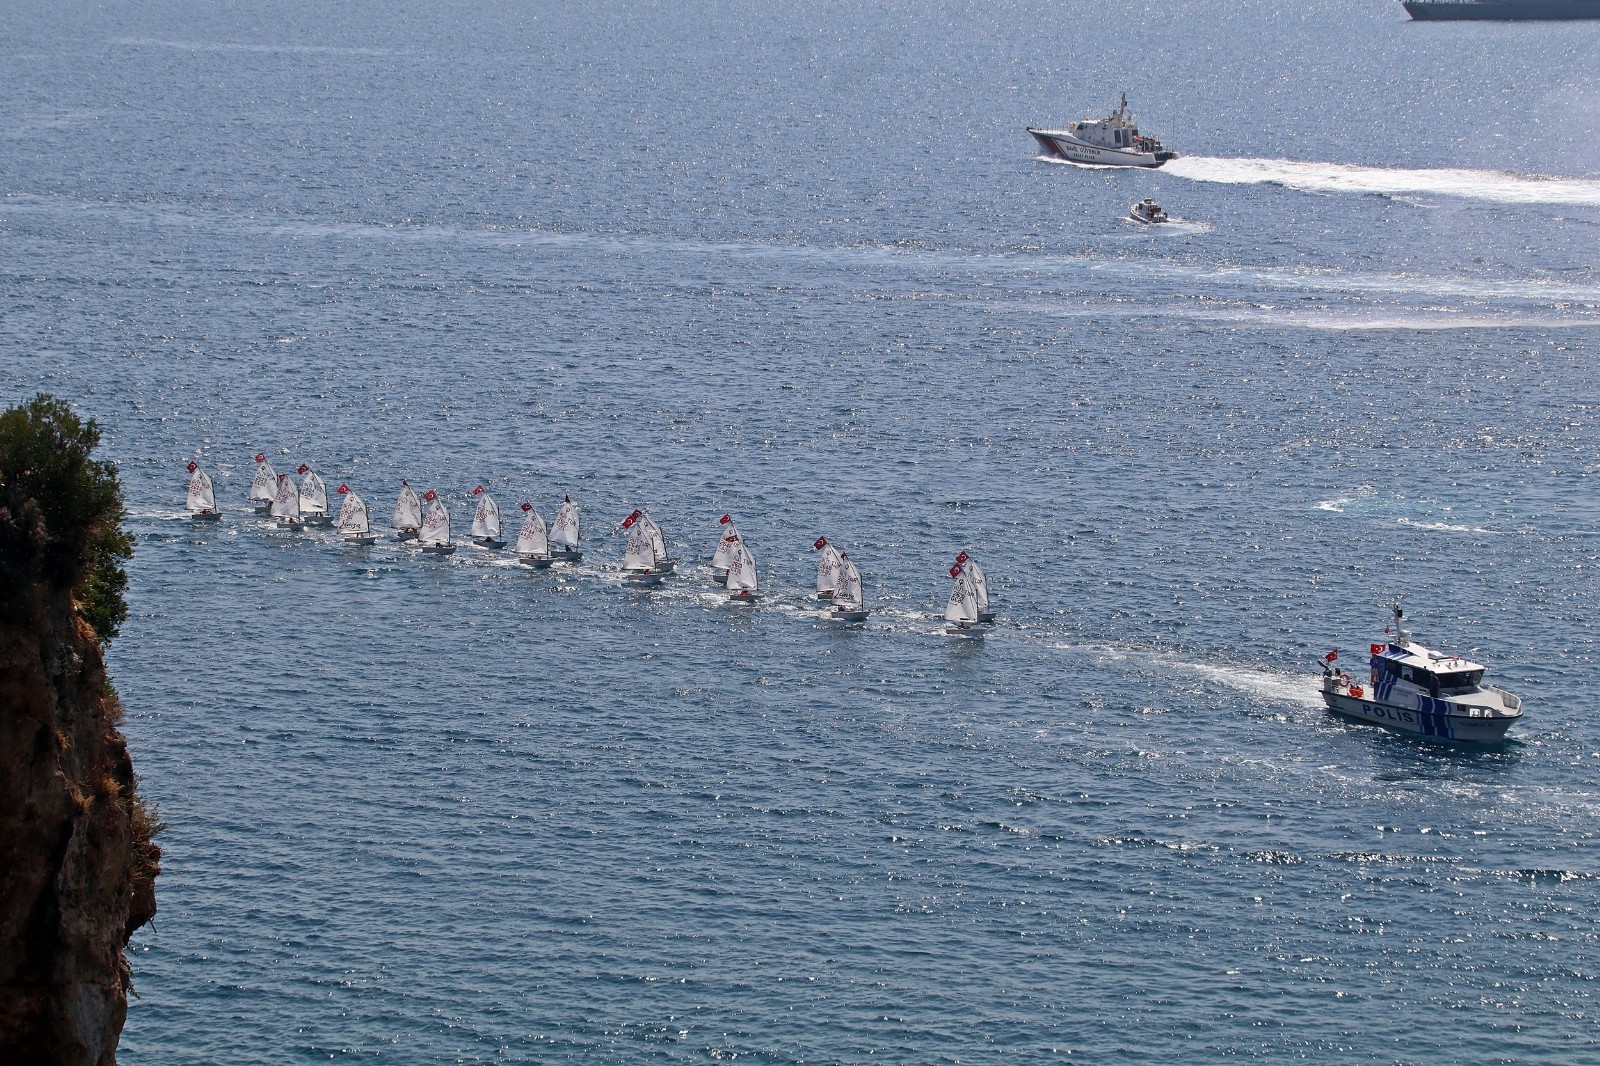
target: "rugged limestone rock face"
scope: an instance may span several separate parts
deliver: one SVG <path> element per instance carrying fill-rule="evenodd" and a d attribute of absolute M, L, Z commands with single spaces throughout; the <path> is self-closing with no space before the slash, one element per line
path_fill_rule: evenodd
<path fill-rule="evenodd" d="M 118 727 L 122 709 L 104 671 L 100 645 L 125 614 L 117 582 L 96 609 L 86 609 L 82 596 L 105 595 L 106 579 L 122 577 L 115 557 L 127 554 L 114 471 L 87 458 L 98 437 L 93 425 L 78 422 L 65 407 L 41 397 L 20 418 L 18 408 L 0 415 L 0 1062 L 8 1064 L 112 1064 L 126 1011 L 130 977 L 124 949 L 133 931 L 153 918 L 160 850 L 150 840 L 154 826 L 139 797 L 126 743 Z M 69 514 L 47 494 L 87 492 L 110 478 L 104 501 L 82 508 L 81 529 L 62 517 Z M 88 476 L 81 485 L 59 475 Z M 103 619 L 100 631 L 88 619 Z"/>

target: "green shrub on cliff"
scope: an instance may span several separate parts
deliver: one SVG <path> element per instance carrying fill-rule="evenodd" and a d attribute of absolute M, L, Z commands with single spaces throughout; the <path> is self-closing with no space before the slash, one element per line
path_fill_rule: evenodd
<path fill-rule="evenodd" d="M 32 400 L 0 413 L 0 612 L 24 615 L 34 608 L 40 586 L 71 590 L 83 618 L 93 627 L 103 644 L 116 634 L 128 611 L 123 596 L 128 581 L 121 562 L 132 555 L 133 540 L 122 528 L 125 512 L 115 465 L 91 457 L 101 438 L 96 422 L 80 420 L 65 403 L 41 393 Z"/>

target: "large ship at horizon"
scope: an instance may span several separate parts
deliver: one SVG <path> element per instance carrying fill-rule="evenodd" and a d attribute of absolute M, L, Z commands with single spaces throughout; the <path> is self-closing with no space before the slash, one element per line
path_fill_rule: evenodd
<path fill-rule="evenodd" d="M 1600 0 L 1402 0 L 1402 5 L 1413 20 L 1425 21 L 1480 20 L 1510 21 L 1525 20 L 1565 20 L 1600 19 Z"/>

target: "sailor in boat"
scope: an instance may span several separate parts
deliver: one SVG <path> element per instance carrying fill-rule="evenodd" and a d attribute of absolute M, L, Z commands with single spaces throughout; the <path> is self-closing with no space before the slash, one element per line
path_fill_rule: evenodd
<path fill-rule="evenodd" d="M 221 515 L 217 508 L 213 486 L 210 477 L 192 460 L 186 468 L 190 476 L 187 492 L 186 507 L 192 519 L 198 521 L 218 521 Z"/>

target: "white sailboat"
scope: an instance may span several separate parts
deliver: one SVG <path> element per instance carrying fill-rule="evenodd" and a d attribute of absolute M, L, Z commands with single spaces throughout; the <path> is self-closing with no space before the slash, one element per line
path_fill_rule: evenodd
<path fill-rule="evenodd" d="M 851 623 L 864 622 L 871 612 L 865 607 L 862 580 L 859 571 L 846 553 L 840 553 L 840 572 L 837 586 L 832 597 L 832 611 L 829 617 L 838 621 Z"/>
<path fill-rule="evenodd" d="M 418 539 L 424 553 L 444 555 L 451 554 L 456 550 L 451 538 L 450 516 L 442 501 L 438 499 L 436 492 L 430 489 L 423 497 L 430 505 L 424 517 Z"/>
<path fill-rule="evenodd" d="M 187 493 L 186 507 L 192 519 L 200 521 L 218 521 L 221 515 L 217 508 L 213 486 L 210 478 L 196 463 L 191 461 L 186 468 L 190 475 Z"/>
<path fill-rule="evenodd" d="M 622 528 L 631 530 L 626 544 L 623 562 L 624 580 L 632 586 L 646 588 L 660 586 L 667 570 L 661 566 L 662 559 L 657 546 L 660 540 L 660 529 L 649 521 L 640 510 L 636 510 L 622 522 Z"/>
<path fill-rule="evenodd" d="M 551 560 L 576 563 L 582 561 L 582 553 L 579 549 L 579 509 L 567 494 L 549 531 L 549 550 Z"/>
<path fill-rule="evenodd" d="M 269 513 L 279 519 L 280 524 L 291 529 L 300 529 L 304 527 L 300 509 L 300 495 L 298 487 L 288 474 L 279 474 L 277 489 Z"/>
<path fill-rule="evenodd" d="M 251 485 L 247 493 L 247 498 L 259 514 L 265 514 L 270 512 L 271 505 L 277 491 L 277 475 L 264 453 L 257 453 L 254 458 L 257 465 Z"/>
<path fill-rule="evenodd" d="M 336 491 L 342 499 L 337 525 L 338 530 L 346 544 L 355 545 L 373 545 L 377 538 L 370 531 L 367 507 L 362 498 L 345 484 L 341 484 Z"/>
<path fill-rule="evenodd" d="M 821 551 L 816 582 L 816 599 L 821 600 L 830 600 L 835 596 L 840 576 L 840 553 L 824 536 L 817 539 L 813 545 L 813 549 Z"/>
<path fill-rule="evenodd" d="M 475 544 L 488 549 L 499 549 L 505 547 L 505 542 L 500 539 L 502 528 L 500 512 L 498 506 L 482 485 L 478 485 L 472 492 L 478 499 L 471 528 L 471 535 Z"/>
<path fill-rule="evenodd" d="M 750 602 L 759 596 L 759 588 L 756 559 L 753 551 L 742 538 L 736 542 L 727 575 L 726 584 L 731 600 L 735 602 Z"/>
<path fill-rule="evenodd" d="M 333 525 L 333 519 L 329 512 L 326 486 L 321 478 L 306 465 L 302 464 L 297 471 L 302 477 L 300 488 L 300 507 L 302 515 L 308 525 L 329 526 Z"/>
<path fill-rule="evenodd" d="M 552 560 L 548 535 L 544 521 L 530 503 L 523 502 L 520 507 L 525 513 L 525 518 L 519 530 L 515 546 L 515 550 L 523 564 L 540 569 L 546 569 L 551 566 Z"/>
<path fill-rule="evenodd" d="M 950 573 L 956 582 L 946 606 L 944 617 L 951 624 L 945 629 L 948 635 L 971 639 L 981 638 L 985 630 L 977 628 L 978 618 L 977 595 L 970 576 L 960 563 L 950 567 Z"/>
<path fill-rule="evenodd" d="M 736 548 L 741 540 L 730 515 L 724 514 L 719 520 L 719 524 L 722 528 L 718 544 L 711 561 L 713 580 L 720 584 L 726 585 L 728 573 Z"/>
<path fill-rule="evenodd" d="M 408 482 L 403 479 L 401 491 L 397 500 L 391 523 L 392 528 L 396 530 L 396 539 L 402 541 L 417 539 L 422 522 L 422 508 L 420 499 Z"/>
<path fill-rule="evenodd" d="M 956 563 L 965 569 L 971 578 L 976 596 L 979 623 L 992 623 L 996 617 L 989 607 L 990 601 L 986 575 L 977 562 L 971 558 L 967 552 L 963 551 L 956 558 Z"/>

